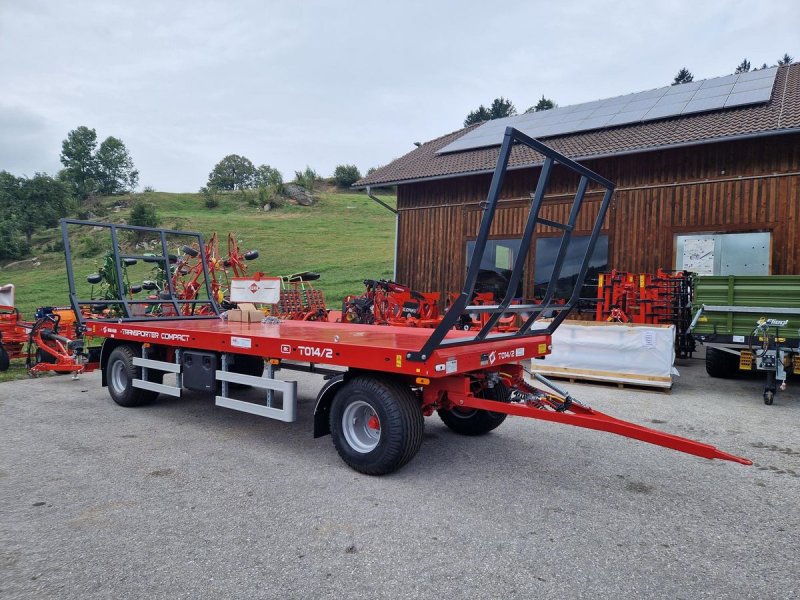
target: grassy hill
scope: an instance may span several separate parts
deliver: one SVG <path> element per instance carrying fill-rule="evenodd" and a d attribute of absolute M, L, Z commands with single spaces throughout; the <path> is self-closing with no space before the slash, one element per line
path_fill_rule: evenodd
<path fill-rule="evenodd" d="M 100 221 L 121 222 L 127 220 L 133 201 L 142 199 L 156 206 L 162 227 L 198 231 L 207 236 L 215 230 L 223 240 L 229 232 L 235 232 L 242 250 L 259 249 L 260 257 L 248 264 L 250 272 L 261 271 L 275 276 L 307 270 L 318 271 L 322 276 L 318 285 L 332 307 L 339 306 L 343 295 L 363 292 L 362 278 L 391 277 L 394 242 L 394 215 L 361 193 L 341 193 L 329 188 L 318 195 L 319 201 L 312 207 L 290 205 L 267 212 L 257 210 L 239 193 L 221 194 L 219 207 L 207 209 L 201 195 L 156 192 L 101 199 L 92 209 Z M 17 306 L 26 318 L 31 318 L 37 306 L 68 305 L 68 289 L 63 252 L 59 249 L 60 231 L 50 230 L 36 235 L 33 240 L 36 263 L 26 262 L 14 266 L 0 265 L 0 283 L 15 283 Z M 76 259 L 76 279 L 95 271 L 101 248 L 93 254 L 91 247 L 82 249 L 83 256 Z M 396 202 L 394 196 L 383 196 L 382 200 L 393 206 Z"/>

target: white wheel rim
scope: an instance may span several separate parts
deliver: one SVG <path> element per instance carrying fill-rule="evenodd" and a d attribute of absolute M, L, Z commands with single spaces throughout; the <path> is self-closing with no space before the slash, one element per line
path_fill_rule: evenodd
<path fill-rule="evenodd" d="M 342 418 L 342 427 L 344 436 L 349 446 L 357 452 L 366 454 L 375 449 L 380 441 L 381 433 L 381 424 L 376 412 L 371 405 L 363 401 L 356 401 L 351 403 L 345 408 Z"/>
<path fill-rule="evenodd" d="M 126 367 L 122 360 L 117 360 L 112 364 L 110 382 L 115 392 L 120 393 L 124 392 L 128 384 L 128 376 Z"/>

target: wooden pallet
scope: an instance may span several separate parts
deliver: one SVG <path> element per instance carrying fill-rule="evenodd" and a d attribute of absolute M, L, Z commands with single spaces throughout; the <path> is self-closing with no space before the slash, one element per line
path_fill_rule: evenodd
<path fill-rule="evenodd" d="M 530 371 L 542 374 L 547 377 L 581 383 L 603 383 L 611 385 L 617 385 L 620 389 L 629 388 L 640 388 L 655 389 L 667 392 L 671 390 L 673 382 L 671 377 L 652 376 L 617 372 L 582 369 L 544 365 L 536 365 L 537 361 L 533 360 Z"/>

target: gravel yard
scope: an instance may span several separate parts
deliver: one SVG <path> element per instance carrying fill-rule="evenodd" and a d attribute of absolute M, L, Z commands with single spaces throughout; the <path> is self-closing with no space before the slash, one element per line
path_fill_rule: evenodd
<path fill-rule="evenodd" d="M 435 416 L 427 420 L 423 448 L 411 463 L 394 475 L 375 479 L 355 473 L 338 458 L 329 438 L 311 438 L 313 404 L 321 378 L 287 371 L 283 377 L 299 381 L 299 422 L 286 424 L 215 407 L 211 398 L 193 394 L 130 410 L 114 405 L 96 373 L 79 378 L 49 377 L 0 384 L 0 598 L 17 598 L 533 598 L 663 597 L 668 598 L 796 598 L 800 593 L 800 569 L 797 550 L 800 537 L 800 387 L 795 380 L 770 408 L 761 402 L 762 381 L 708 379 L 699 359 L 677 364 L 682 374 L 671 394 L 594 385 L 568 385 L 574 395 L 604 412 L 708 443 L 754 460 L 754 467 L 697 458 L 604 433 L 511 417 L 499 430 L 478 439 L 452 435 Z"/>

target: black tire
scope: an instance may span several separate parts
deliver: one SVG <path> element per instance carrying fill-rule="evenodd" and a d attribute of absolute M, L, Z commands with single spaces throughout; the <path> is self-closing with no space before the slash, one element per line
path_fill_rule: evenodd
<path fill-rule="evenodd" d="M 717 378 L 736 378 L 739 374 L 739 359 L 738 355 L 719 349 L 710 347 L 706 349 L 706 371 L 709 376 Z"/>
<path fill-rule="evenodd" d="M 455 408 L 451 410 L 438 410 L 438 415 L 448 428 L 461 435 L 474 436 L 484 435 L 500 426 L 508 416 L 504 413 L 500 413 L 479 409 L 463 409 Z M 499 382 L 492 388 L 487 387 L 475 394 L 480 398 L 502 402 L 510 402 L 510 389 L 501 382 Z"/>
<path fill-rule="evenodd" d="M 330 429 L 334 445 L 342 460 L 356 471 L 369 475 L 384 475 L 398 470 L 412 459 L 418 451 L 423 439 L 424 421 L 421 409 L 410 387 L 389 380 L 367 376 L 359 376 L 350 380 L 338 391 L 333 400 L 330 413 Z M 357 449 L 345 432 L 344 417 L 358 407 L 369 407 L 377 421 L 377 440 L 371 449 Z M 349 429 L 356 428 L 354 423 Z"/>
<path fill-rule="evenodd" d="M 763 396 L 763 400 L 766 405 L 772 405 L 774 401 L 774 397 L 775 393 L 773 390 L 768 389 L 764 391 Z"/>
<path fill-rule="evenodd" d="M 10 366 L 10 358 L 8 353 L 4 347 L 0 343 L 0 372 L 4 372 L 8 370 Z"/>
<path fill-rule="evenodd" d="M 125 407 L 136 407 L 150 403 L 158 396 L 157 392 L 133 387 L 132 383 L 133 379 L 141 379 L 141 368 L 133 366 L 133 359 L 136 354 L 132 347 L 124 345 L 116 348 L 110 354 L 106 367 L 106 379 L 111 397 L 119 405 Z"/>

